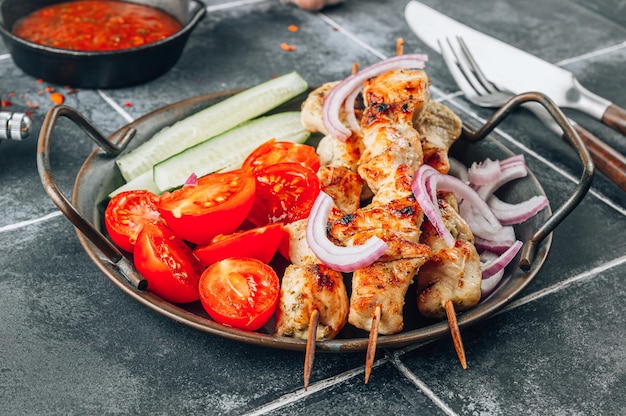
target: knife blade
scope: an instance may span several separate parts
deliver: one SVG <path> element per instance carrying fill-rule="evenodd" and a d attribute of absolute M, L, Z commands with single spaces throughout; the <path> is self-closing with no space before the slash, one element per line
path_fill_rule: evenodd
<path fill-rule="evenodd" d="M 517 94 L 532 91 L 542 92 L 553 100 L 558 106 L 571 108 L 587 113 L 622 134 L 626 134 L 626 110 L 608 100 L 593 93 L 582 86 L 571 72 L 497 39 L 487 35 L 456 21 L 448 16 L 417 1 L 413 0 L 405 6 L 405 18 L 412 31 L 431 48 L 441 53 L 439 42 L 451 37 L 461 36 L 469 47 L 486 75 L 492 82 Z"/>

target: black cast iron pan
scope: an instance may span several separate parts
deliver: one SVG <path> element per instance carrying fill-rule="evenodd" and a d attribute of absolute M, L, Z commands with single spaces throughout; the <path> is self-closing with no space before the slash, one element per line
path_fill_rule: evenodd
<path fill-rule="evenodd" d="M 160 41 L 130 49 L 96 52 L 65 50 L 32 43 L 12 34 L 11 30 L 16 21 L 34 11 L 45 6 L 61 2 L 66 0 L 0 0 L 0 33 L 16 65 L 28 74 L 51 83 L 79 88 L 119 88 L 147 82 L 167 72 L 179 59 L 191 32 L 206 13 L 205 5 L 197 0 L 125 0 L 132 3 L 140 3 L 161 9 L 174 17 L 183 25 L 182 29 L 173 35 Z"/>

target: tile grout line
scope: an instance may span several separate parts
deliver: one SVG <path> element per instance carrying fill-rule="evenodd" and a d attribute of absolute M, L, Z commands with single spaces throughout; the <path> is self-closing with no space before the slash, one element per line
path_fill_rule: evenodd
<path fill-rule="evenodd" d="M 212 5 L 206 6 L 206 12 L 212 12 L 222 10 L 226 10 L 253 4 L 260 3 L 268 2 L 268 0 L 239 0 L 237 1 L 232 1 L 228 3 L 225 3 L 217 5 Z"/>
<path fill-rule="evenodd" d="M 22 221 L 15 223 L 10 224 L 0 227 L 0 233 L 6 232 L 22 228 L 34 224 L 46 221 L 50 219 L 58 217 L 62 215 L 62 212 L 59 210 L 57 210 L 36 218 Z"/>
<path fill-rule="evenodd" d="M 586 53 L 573 57 L 562 60 L 556 63 L 557 66 L 564 66 L 573 63 L 586 60 L 586 59 L 601 56 L 615 52 L 620 50 L 626 48 L 626 41 L 623 41 L 622 43 L 610 46 L 597 50 Z"/>
<path fill-rule="evenodd" d="M 129 123 L 134 121 L 134 118 L 125 110 L 112 98 L 101 89 L 97 89 L 96 91 L 100 97 Z"/>
<path fill-rule="evenodd" d="M 429 399 L 441 410 L 447 415 L 452 416 L 458 415 L 438 396 L 414 373 L 399 360 L 399 356 L 403 354 L 394 353 L 390 361 L 399 371 L 403 376 L 409 380 Z"/>
<path fill-rule="evenodd" d="M 318 16 L 326 23 L 334 29 L 343 34 L 355 43 L 364 49 L 368 52 L 382 60 L 387 59 L 388 57 L 376 49 L 372 47 L 366 43 L 362 41 L 354 34 L 346 29 L 328 16 L 322 13 L 317 13 Z"/>
<path fill-rule="evenodd" d="M 622 256 L 583 272 L 564 280 L 515 300 L 510 303 L 500 311 L 493 315 L 494 316 L 517 308 L 526 304 L 542 298 L 546 296 L 559 291 L 577 283 L 586 281 L 593 278 L 600 273 L 621 265 L 626 263 L 626 256 Z"/>
<path fill-rule="evenodd" d="M 268 412 L 287 406 L 313 394 L 339 384 L 345 381 L 353 378 L 364 372 L 364 368 L 361 367 L 350 370 L 348 370 L 335 376 L 317 382 L 310 385 L 306 391 L 304 389 L 300 389 L 282 396 L 277 399 L 267 403 L 251 411 L 244 414 L 244 416 L 251 416 L 262 415 Z M 386 356 L 374 362 L 373 368 L 375 368 L 386 363 L 390 360 L 388 356 Z"/>

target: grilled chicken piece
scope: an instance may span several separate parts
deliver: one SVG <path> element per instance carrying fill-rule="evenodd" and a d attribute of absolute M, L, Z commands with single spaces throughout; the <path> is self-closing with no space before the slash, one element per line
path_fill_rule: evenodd
<path fill-rule="evenodd" d="M 363 181 L 360 176 L 356 173 L 343 166 L 321 165 L 317 173 L 322 190 L 333 199 L 336 207 L 344 213 L 351 213 L 355 211 L 359 208 L 361 195 L 363 187 Z"/>
<path fill-rule="evenodd" d="M 319 132 L 325 135 L 328 134 L 324 125 L 322 116 L 323 112 L 323 106 L 325 98 L 332 89 L 335 86 L 340 82 L 338 81 L 326 83 L 316 89 L 309 94 L 301 106 L 301 121 L 305 129 L 311 132 Z M 345 121 L 345 115 L 340 115 L 341 119 Z"/>
<path fill-rule="evenodd" d="M 388 334 L 400 332 L 403 327 L 403 316 L 402 311 L 407 290 L 420 266 L 426 262 L 431 254 L 430 248 L 418 242 L 420 235 L 419 225 L 423 217 L 422 210 L 412 196 L 404 199 L 394 200 L 387 204 L 373 204 L 332 222 L 330 230 L 331 236 L 346 245 L 361 245 L 372 236 L 377 236 L 387 242 L 389 248 L 381 258 L 370 266 L 354 271 L 352 279 L 352 292 L 350 300 L 350 313 L 348 318 L 350 323 L 360 329 L 370 330 L 374 308 L 379 304 L 383 308 L 379 325 L 379 333 Z"/>
<path fill-rule="evenodd" d="M 387 105 L 395 103 L 406 103 L 411 102 L 415 104 L 417 108 L 421 107 L 424 103 L 430 99 L 429 86 L 430 88 L 430 80 L 425 71 L 412 69 L 402 69 L 400 70 L 392 70 L 371 78 L 364 82 L 363 93 L 363 99 L 366 107 L 375 107 L 381 105 Z M 407 116 L 409 120 L 419 116 L 419 111 L 415 112 L 407 112 L 397 113 L 397 117 Z"/>
<path fill-rule="evenodd" d="M 319 322 L 316 335 L 316 340 L 325 340 L 334 338 L 347 322 L 348 308 L 348 297 L 342 274 L 321 264 L 311 264 L 303 266 L 297 266 L 292 264 L 286 268 L 282 281 L 279 306 L 276 313 L 275 333 L 280 336 L 301 338 L 306 340 L 311 314 L 316 309 L 319 314 Z"/>
<path fill-rule="evenodd" d="M 343 166 L 354 172 L 357 172 L 357 164 L 361 156 L 363 149 L 362 143 L 359 136 L 353 135 L 344 142 L 330 135 L 325 135 L 320 141 L 316 150 L 319 157 L 321 165 Z"/>
<path fill-rule="evenodd" d="M 371 232 L 378 230 L 383 231 L 392 231 L 401 235 L 406 239 L 413 242 L 419 241 L 420 231 L 419 227 L 423 218 L 423 212 L 413 196 L 402 199 L 394 200 L 386 204 L 371 204 L 358 210 L 351 214 L 346 215 L 332 222 L 330 228 L 329 235 L 341 243 L 350 240 L 356 233 Z"/>
<path fill-rule="evenodd" d="M 292 264 L 304 266 L 305 265 L 319 263 L 320 261 L 310 248 L 306 240 L 306 235 L 307 219 L 305 218 L 284 225 L 284 229 L 288 243 L 287 252 L 288 250 L 288 259 Z"/>
<path fill-rule="evenodd" d="M 420 134 L 422 147 L 424 156 L 424 163 L 433 167 L 441 173 L 448 173 L 450 167 L 449 165 L 448 152 L 450 147 L 460 136 L 462 129 L 462 123 L 458 116 L 446 106 L 433 100 L 429 100 L 426 104 L 424 109 L 420 114 L 414 125 Z"/>
<path fill-rule="evenodd" d="M 448 247 L 430 222 L 426 219 L 422 225 L 421 242 L 430 246 L 434 253 L 427 263 L 421 267 L 417 276 L 418 309 L 424 316 L 442 319 L 446 317 L 445 302 L 451 300 L 456 311 L 466 310 L 476 305 L 480 301 L 482 275 L 480 258 L 473 243 L 473 235 L 467 224 L 452 205 L 441 198 L 438 204 L 446 225 L 456 240 L 454 247 Z"/>
<path fill-rule="evenodd" d="M 424 107 L 424 103 L 429 100 L 429 78 L 423 70 L 393 70 L 367 80 L 364 84 L 363 96 L 366 106 L 361 121 L 361 132 L 364 149 L 357 167 L 359 173 L 373 193 L 377 194 L 386 182 L 393 180 L 398 166 L 407 165 L 411 174 L 423 164 L 423 154 L 420 136 L 414 127 L 414 121 L 418 118 Z"/>
<path fill-rule="evenodd" d="M 394 334 L 403 330 L 403 308 L 405 301 L 405 296 L 409 286 L 412 282 L 416 271 L 428 258 L 428 254 L 421 257 L 403 259 L 387 262 L 378 261 L 367 267 L 354 271 L 352 281 L 353 288 L 350 300 L 350 311 L 348 317 L 348 322 L 356 327 L 367 331 L 371 330 L 373 312 L 377 305 L 381 305 L 381 316 L 378 328 L 378 334 Z"/>

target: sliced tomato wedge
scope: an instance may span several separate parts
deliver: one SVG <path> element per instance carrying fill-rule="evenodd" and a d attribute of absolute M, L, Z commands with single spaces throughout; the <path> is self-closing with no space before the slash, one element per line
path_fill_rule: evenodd
<path fill-rule="evenodd" d="M 148 290 L 170 302 L 177 303 L 187 303 L 199 300 L 198 286 L 202 268 L 185 242 L 174 234 L 168 227 L 162 224 L 146 224 L 139 234 L 134 251 L 134 264 L 137 271 L 143 275 L 148 283 Z"/>
<path fill-rule="evenodd" d="M 320 181 L 314 171 L 297 163 L 281 163 L 265 167 L 256 173 L 256 197 L 248 218 L 256 227 L 276 222 L 289 223 L 307 217 L 320 190 Z"/>
<path fill-rule="evenodd" d="M 222 260 L 208 267 L 201 276 L 199 285 L 200 299 L 205 311 L 217 322 L 240 329 L 254 331 L 262 327 L 272 316 L 277 306 L 280 287 L 278 276 L 270 266 L 256 259 L 241 257 L 235 257 Z"/>
<path fill-rule="evenodd" d="M 274 256 L 283 238 L 283 228 L 282 223 L 276 223 L 265 226 L 242 231 L 238 231 L 232 234 L 224 235 L 218 235 L 207 245 L 199 247 L 193 250 L 194 254 L 204 266 L 209 266 L 221 260 L 231 257 L 248 257 L 257 259 L 265 263 L 269 263 Z"/>
<path fill-rule="evenodd" d="M 166 223 L 158 211 L 158 195 L 148 191 L 142 190 L 132 190 L 119 193 L 112 197 L 105 210 L 104 217 L 105 227 L 112 241 L 120 248 L 128 252 L 132 252 L 139 233 L 145 224 L 150 223 Z"/>
<path fill-rule="evenodd" d="M 217 234 L 228 234 L 234 232 L 246 218 L 253 204 L 255 197 L 255 178 L 248 172 L 241 169 L 227 172 L 210 174 L 199 178 L 196 185 L 187 185 L 174 191 L 161 195 L 159 202 L 159 211 L 171 229 L 179 236 L 187 241 L 197 244 L 208 244 Z"/>
<path fill-rule="evenodd" d="M 280 163 L 298 163 L 313 170 L 315 173 L 320 168 L 320 161 L 319 157 L 316 153 L 315 148 L 309 145 L 289 142 L 278 142 L 273 139 L 271 139 L 254 150 L 245 160 L 242 165 L 242 168 L 251 172 L 255 173 L 268 166 Z"/>

